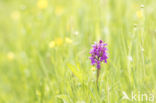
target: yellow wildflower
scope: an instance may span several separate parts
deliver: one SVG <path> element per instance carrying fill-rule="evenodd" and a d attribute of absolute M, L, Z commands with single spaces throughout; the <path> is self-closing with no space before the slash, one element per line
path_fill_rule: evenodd
<path fill-rule="evenodd" d="M 63 7 L 59 6 L 57 6 L 55 10 L 55 14 L 59 16 L 60 15 L 62 14 L 64 10 Z"/>
<path fill-rule="evenodd" d="M 65 38 L 66 43 L 70 43 L 68 44 L 72 43 L 72 40 L 70 38 Z"/>
<path fill-rule="evenodd" d="M 55 42 L 53 41 L 52 40 L 49 44 L 50 49 L 51 48 L 54 48 L 55 46 Z"/>
<path fill-rule="evenodd" d="M 20 16 L 20 12 L 19 11 L 15 11 L 11 13 L 11 18 L 14 20 L 19 20 Z"/>
<path fill-rule="evenodd" d="M 142 18 L 143 16 L 143 12 L 140 10 L 139 9 L 136 13 L 136 14 L 138 18 Z"/>
<path fill-rule="evenodd" d="M 47 8 L 48 4 L 47 0 L 39 0 L 37 4 L 38 8 L 42 9 Z"/>
<path fill-rule="evenodd" d="M 63 42 L 62 38 L 57 38 L 55 41 L 56 45 L 60 46 L 61 44 L 62 46 Z"/>
<path fill-rule="evenodd" d="M 41 96 L 41 92 L 38 90 L 36 90 L 36 94 L 37 96 Z"/>
<path fill-rule="evenodd" d="M 13 52 L 10 52 L 7 54 L 8 60 L 13 60 L 15 56 Z"/>
<path fill-rule="evenodd" d="M 96 71 L 96 68 L 94 67 L 92 67 L 92 71 Z"/>

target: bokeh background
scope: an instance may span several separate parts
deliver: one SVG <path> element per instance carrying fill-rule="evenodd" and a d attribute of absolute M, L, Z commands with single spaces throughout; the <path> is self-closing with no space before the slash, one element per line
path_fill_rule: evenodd
<path fill-rule="evenodd" d="M 122 99 L 123 93 L 127 93 L 127 95 L 131 95 L 131 92 L 152 93 L 155 95 L 156 91 L 156 12 L 156 0 L 0 0 L 0 103 L 131 103 L 132 101 Z M 92 67 L 88 58 L 91 46 L 95 41 L 99 41 L 100 39 L 104 41 L 108 44 L 108 51 L 109 55 L 108 64 L 102 64 L 102 66 L 99 81 L 99 92 L 96 87 L 96 68 Z"/>

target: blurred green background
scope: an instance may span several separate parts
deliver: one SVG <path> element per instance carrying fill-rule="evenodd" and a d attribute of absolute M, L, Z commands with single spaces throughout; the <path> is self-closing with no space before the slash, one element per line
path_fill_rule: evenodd
<path fill-rule="evenodd" d="M 139 101 L 133 101 L 122 99 L 123 93 L 127 93 L 129 97 L 132 91 L 136 93 L 139 91 L 142 93 L 151 93 L 156 94 L 156 12 L 156 0 L 0 0 L 0 103 L 134 103 Z M 92 67 L 88 58 L 92 43 L 101 39 L 105 41 L 108 45 L 108 51 L 109 55 L 108 64 L 102 64 L 102 67 L 99 80 L 99 92 L 96 87 L 96 69 Z M 146 103 L 145 100 L 140 103 Z"/>

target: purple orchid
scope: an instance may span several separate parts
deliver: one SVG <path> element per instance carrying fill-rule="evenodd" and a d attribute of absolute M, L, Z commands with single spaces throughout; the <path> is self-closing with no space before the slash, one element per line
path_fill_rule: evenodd
<path fill-rule="evenodd" d="M 104 61 L 106 64 L 107 62 L 108 56 L 107 55 L 107 51 L 106 53 L 107 49 L 106 46 L 108 45 L 105 43 L 101 40 L 100 39 L 99 43 L 94 42 L 96 43 L 93 45 L 92 44 L 92 48 L 90 52 L 91 56 L 91 57 L 88 58 L 91 60 L 91 64 L 94 65 L 96 65 L 97 69 L 100 69 L 101 67 L 100 63 Z"/>

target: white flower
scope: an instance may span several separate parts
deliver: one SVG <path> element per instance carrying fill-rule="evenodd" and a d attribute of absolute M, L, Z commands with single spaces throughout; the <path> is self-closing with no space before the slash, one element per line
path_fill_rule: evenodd
<path fill-rule="evenodd" d="M 132 56 L 128 56 L 128 60 L 130 61 L 134 61 L 133 60 Z"/>
<path fill-rule="evenodd" d="M 143 4 L 139 7 L 144 8 L 144 5 Z"/>
<path fill-rule="evenodd" d="M 141 48 L 142 53 L 144 50 L 144 48 Z"/>
<path fill-rule="evenodd" d="M 73 32 L 73 34 L 77 36 L 78 34 L 79 36 L 79 32 L 77 31 Z"/>

